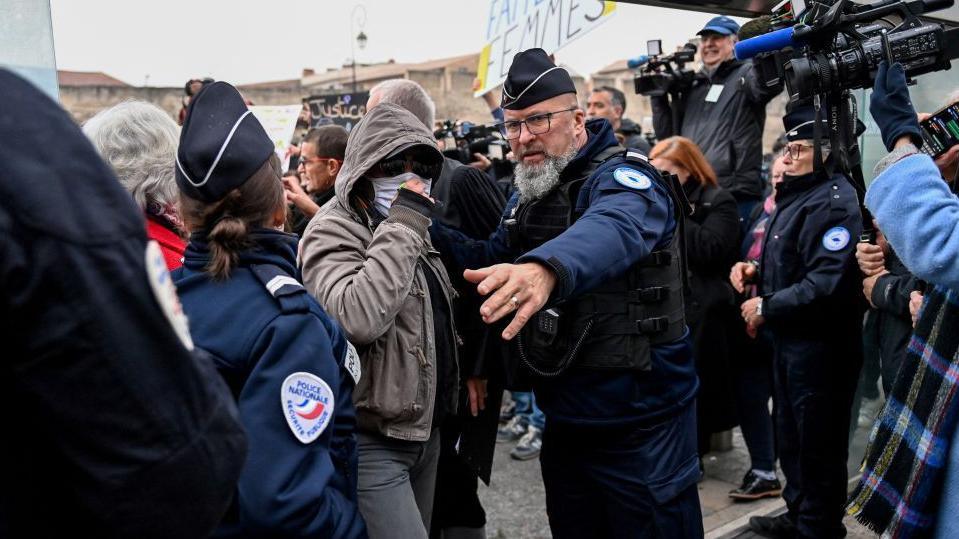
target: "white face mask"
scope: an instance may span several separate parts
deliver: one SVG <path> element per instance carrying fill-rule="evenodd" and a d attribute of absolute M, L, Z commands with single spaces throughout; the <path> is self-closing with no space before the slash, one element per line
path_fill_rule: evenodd
<path fill-rule="evenodd" d="M 389 210 L 400 188 L 400 185 L 410 180 L 417 179 L 425 184 L 425 192 L 427 196 L 430 194 L 431 180 L 421 178 L 413 172 L 408 172 L 400 175 L 388 178 L 379 178 L 372 180 L 375 194 L 374 197 L 374 205 L 379 212 L 385 216 L 389 216 Z"/>

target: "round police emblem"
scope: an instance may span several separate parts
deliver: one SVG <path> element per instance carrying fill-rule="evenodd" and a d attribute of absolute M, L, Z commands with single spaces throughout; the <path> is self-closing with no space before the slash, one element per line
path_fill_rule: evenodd
<path fill-rule="evenodd" d="M 151 288 L 163 313 L 184 346 L 189 350 L 193 350 L 194 346 L 191 336 L 187 318 L 184 313 L 171 277 L 169 272 L 161 249 L 156 241 L 150 240 L 147 244 L 145 252 L 145 267 Z"/>
<path fill-rule="evenodd" d="M 284 381 L 281 387 L 281 401 L 284 416 L 295 437 L 304 444 L 308 444 L 316 440 L 329 424 L 334 412 L 334 398 L 332 390 L 326 382 L 311 373 L 303 372 L 298 372 L 288 376 Z"/>
<path fill-rule="evenodd" d="M 851 237 L 850 232 L 845 227 L 837 226 L 827 231 L 824 235 L 822 241 L 824 248 L 830 251 L 838 251 L 844 248 L 849 244 Z"/>
<path fill-rule="evenodd" d="M 651 187 L 652 183 L 651 179 L 643 173 L 634 169 L 626 167 L 619 167 L 613 173 L 614 179 L 620 184 L 628 188 L 638 190 L 645 190 Z"/>

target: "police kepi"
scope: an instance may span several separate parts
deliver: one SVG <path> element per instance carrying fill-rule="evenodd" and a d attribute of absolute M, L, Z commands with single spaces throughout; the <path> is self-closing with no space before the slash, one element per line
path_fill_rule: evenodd
<path fill-rule="evenodd" d="M 697 384 L 683 313 L 683 280 L 682 219 L 686 205 L 673 185 L 649 164 L 643 153 L 621 147 L 606 119 L 586 121 L 569 74 L 538 48 L 516 54 L 503 87 L 504 122 L 501 127 L 517 160 L 515 179 L 516 192 L 507 205 L 501 224 L 488 240 L 477 242 L 435 223 L 433 241 L 466 269 L 465 277 L 478 285 L 479 294 L 489 295 L 479 314 L 490 324 L 504 317 L 511 321 L 501 335 L 510 342 L 513 359 L 508 367 L 516 379 L 528 378 L 546 418 L 541 458 L 549 519 L 553 537 L 702 537 L 703 531 L 696 484 L 699 475 L 693 405 Z"/>

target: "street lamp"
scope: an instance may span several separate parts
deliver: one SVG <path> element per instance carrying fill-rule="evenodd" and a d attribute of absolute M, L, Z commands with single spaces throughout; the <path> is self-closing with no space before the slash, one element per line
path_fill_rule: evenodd
<path fill-rule="evenodd" d="M 362 4 L 358 4 L 352 9 L 351 16 L 350 34 L 352 37 L 354 30 L 354 24 L 359 25 L 360 31 L 356 36 L 355 40 L 360 49 L 365 49 L 368 39 L 363 30 L 366 20 L 366 12 L 365 8 Z M 352 92 L 357 93 L 356 68 L 356 60 L 354 44 L 351 36 L 351 55 L 352 61 L 351 65 L 352 69 Z"/>

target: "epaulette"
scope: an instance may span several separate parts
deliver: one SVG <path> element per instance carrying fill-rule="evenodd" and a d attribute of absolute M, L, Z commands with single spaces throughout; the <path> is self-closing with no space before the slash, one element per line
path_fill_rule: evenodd
<path fill-rule="evenodd" d="M 277 266 L 270 264 L 251 265 L 251 270 L 265 288 L 278 303 L 282 312 L 286 313 L 303 312 L 308 312 L 310 308 L 308 293 L 301 283 Z"/>

